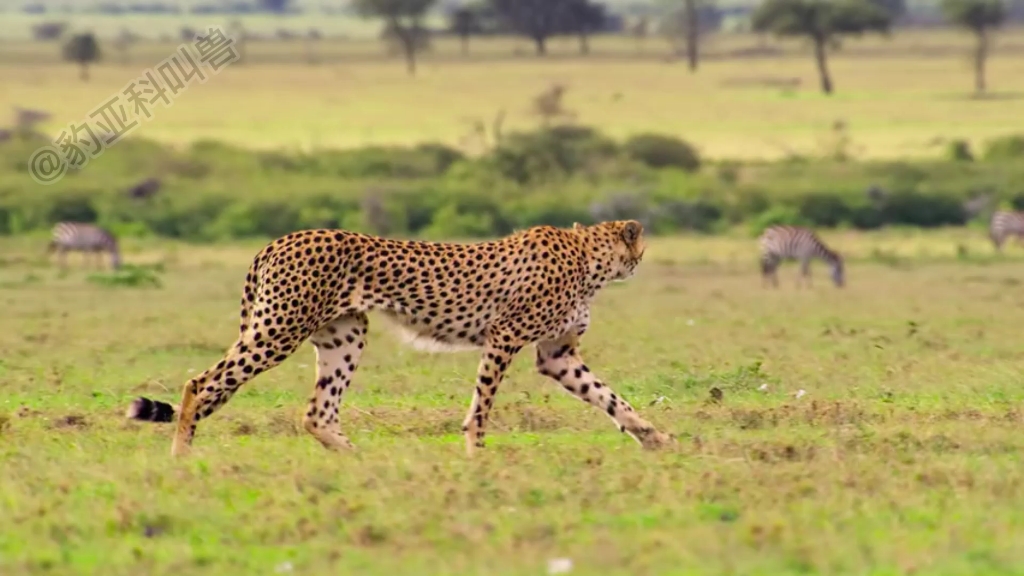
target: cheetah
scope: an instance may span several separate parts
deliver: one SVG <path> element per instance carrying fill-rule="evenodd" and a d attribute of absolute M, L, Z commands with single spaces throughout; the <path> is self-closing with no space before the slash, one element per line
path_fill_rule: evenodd
<path fill-rule="evenodd" d="M 499 385 L 516 353 L 533 343 L 537 372 L 558 382 L 570 393 L 607 413 L 618 427 L 646 449 L 658 448 L 674 440 L 642 418 L 623 397 L 599 379 L 586 365 L 579 352 L 580 340 L 590 324 L 590 302 L 604 285 L 632 277 L 645 252 L 642 224 L 632 219 L 561 228 L 540 225 L 491 241 L 462 244 L 390 239 L 342 230 L 322 229 L 293 232 L 273 240 L 253 258 L 242 291 L 239 337 L 219 362 L 184 384 L 179 406 L 138 396 L 127 408 L 126 417 L 140 421 L 177 423 L 171 449 L 172 458 L 190 453 L 198 422 L 222 407 L 247 381 L 283 362 L 308 338 L 314 347 L 317 361 L 315 387 L 302 420 L 304 429 L 330 451 L 354 450 L 354 445 L 341 429 L 338 403 L 350 385 L 366 343 L 369 310 L 381 312 L 413 346 L 437 351 L 471 348 L 480 351 L 475 390 L 462 427 L 468 456 L 484 446 L 485 428 Z"/>

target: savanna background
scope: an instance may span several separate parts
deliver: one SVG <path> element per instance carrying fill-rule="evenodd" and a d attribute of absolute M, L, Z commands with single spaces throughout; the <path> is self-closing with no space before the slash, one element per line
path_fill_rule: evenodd
<path fill-rule="evenodd" d="M 727 2 L 704 0 L 398 0 L 218 2 L 1 2 L 0 10 L 0 120 L 0 572 L 7 574 L 846 574 L 1015 574 L 1024 571 L 1021 411 L 1021 246 L 1012 240 L 998 253 L 987 237 L 988 218 L 995 209 L 1024 208 L 1024 4 L 1018 0 L 775 0 Z M 327 454 L 298 423 L 315 378 L 310 346 L 249 384 L 199 430 L 191 458 L 170 459 L 171 426 L 127 423 L 123 409 L 138 394 L 177 403 L 183 382 L 219 359 L 236 334 L 238 297 L 249 261 L 266 241 L 299 228 L 338 227 L 394 237 L 473 242 L 538 224 L 567 225 L 631 217 L 643 221 L 651 244 L 637 277 L 599 295 L 582 352 L 590 366 L 659 427 L 678 436 L 677 447 L 646 453 L 602 415 L 534 372 L 531 350 L 519 355 L 498 393 L 486 450 L 466 459 L 459 427 L 471 396 L 476 354 L 431 355 L 404 347 L 371 316 L 370 345 L 343 405 L 343 428 L 359 448 L 352 454 Z M 83 127 L 95 110 L 214 25 L 231 36 L 238 58 L 202 83 L 194 82 L 83 166 L 44 186 L 29 174 L 33 151 Z M 813 287 L 796 289 L 797 266 L 783 266 L 779 289 L 764 288 L 758 275 L 756 235 L 773 222 L 808 225 L 846 258 L 847 286 L 834 288 L 822 263 L 812 264 Z M 64 271 L 45 252 L 51 228 L 62 219 L 98 223 L 118 235 L 125 264 L 116 271 L 75 253 Z"/>

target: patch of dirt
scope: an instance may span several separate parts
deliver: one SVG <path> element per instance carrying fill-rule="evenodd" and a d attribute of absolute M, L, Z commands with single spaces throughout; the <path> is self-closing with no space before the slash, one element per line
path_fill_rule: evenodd
<path fill-rule="evenodd" d="M 272 414 L 267 425 L 266 430 L 271 434 L 291 436 L 298 436 L 304 433 L 299 422 L 297 422 L 290 411 L 279 411 Z"/>
<path fill-rule="evenodd" d="M 70 414 L 56 419 L 51 422 L 51 427 L 60 429 L 65 428 L 85 429 L 90 425 L 84 416 L 79 414 Z"/>
<path fill-rule="evenodd" d="M 256 431 L 256 426 L 250 423 L 246 422 L 238 423 L 233 430 L 233 434 L 240 436 L 248 436 L 253 435 Z"/>

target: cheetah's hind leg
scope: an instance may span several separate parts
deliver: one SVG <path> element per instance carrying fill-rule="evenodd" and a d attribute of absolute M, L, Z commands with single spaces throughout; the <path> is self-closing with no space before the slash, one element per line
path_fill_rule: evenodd
<path fill-rule="evenodd" d="M 241 386 L 259 374 L 279 365 L 296 349 L 297 343 L 284 346 L 271 341 L 255 342 L 248 339 L 240 339 L 231 348 L 220 362 L 189 381 L 183 387 L 177 424 L 171 451 L 173 456 L 182 456 L 188 453 L 194 437 L 198 421 L 207 418 L 226 404 Z M 265 344 L 261 348 L 256 344 Z"/>
<path fill-rule="evenodd" d="M 368 317 L 363 313 L 353 313 L 334 320 L 313 334 L 310 340 L 315 347 L 317 358 L 316 386 L 303 420 L 304 428 L 325 447 L 331 450 L 354 449 L 353 443 L 340 430 L 339 406 L 342 395 L 350 385 L 365 345 L 365 340 L 368 329 Z"/>

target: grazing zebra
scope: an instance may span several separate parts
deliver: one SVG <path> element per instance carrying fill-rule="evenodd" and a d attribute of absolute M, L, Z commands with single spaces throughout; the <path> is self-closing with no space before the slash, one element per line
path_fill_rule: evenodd
<path fill-rule="evenodd" d="M 58 260 L 62 269 L 66 269 L 66 253 L 70 251 L 93 252 L 96 256 L 96 263 L 102 267 L 102 252 L 110 252 L 112 268 L 117 269 L 121 263 L 118 243 L 116 239 L 110 232 L 92 224 L 72 222 L 59 222 L 54 227 L 52 231 L 53 238 L 47 247 L 47 253 L 51 253 L 56 250 L 58 254 Z"/>
<path fill-rule="evenodd" d="M 778 287 L 777 269 L 782 260 L 799 260 L 801 265 L 797 285 L 804 279 L 810 287 L 809 263 L 812 258 L 820 258 L 831 266 L 831 278 L 837 287 L 844 286 L 844 266 L 842 256 L 825 245 L 814 232 L 806 228 L 791 226 L 771 226 L 760 236 L 761 256 L 761 266 L 763 283 L 770 279 L 773 286 Z"/>
<path fill-rule="evenodd" d="M 1017 237 L 1018 242 L 1024 242 L 1024 212 L 1016 211 L 997 210 L 993 213 L 989 227 L 989 235 L 997 251 L 1001 252 L 1003 243 L 1007 237 L 1012 235 Z"/>

